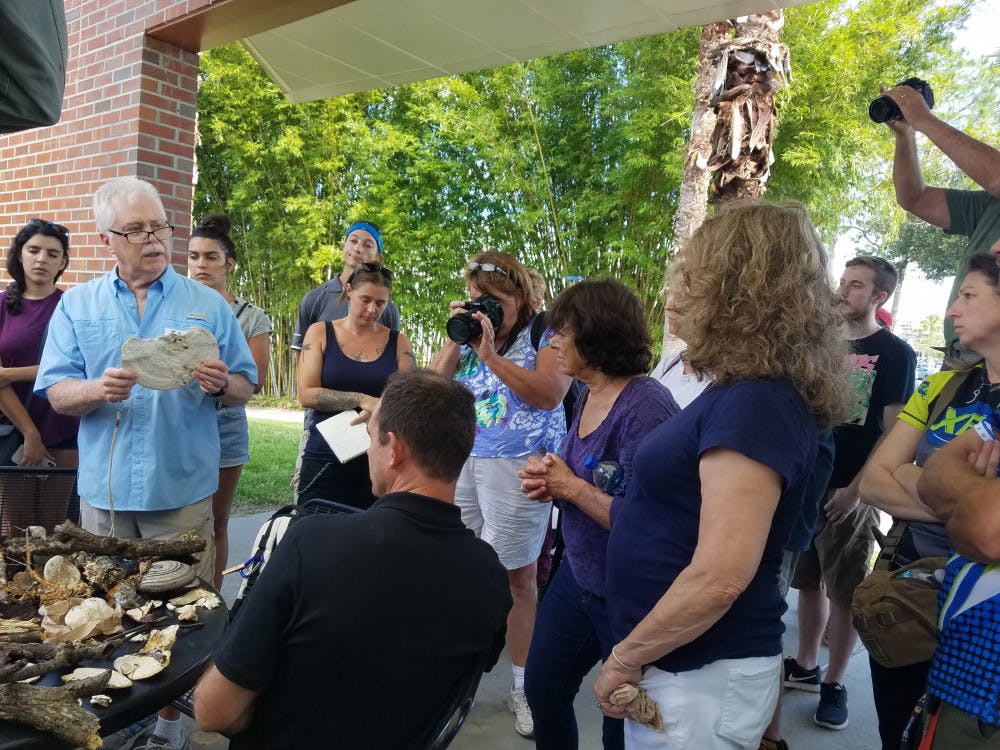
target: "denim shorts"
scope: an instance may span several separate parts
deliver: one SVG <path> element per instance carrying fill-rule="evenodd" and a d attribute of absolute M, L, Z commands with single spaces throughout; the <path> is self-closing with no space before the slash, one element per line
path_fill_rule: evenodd
<path fill-rule="evenodd" d="M 221 448 L 219 469 L 245 465 L 250 460 L 249 451 L 248 424 L 245 408 L 241 407 L 221 407 L 217 409 L 217 417 Z"/>

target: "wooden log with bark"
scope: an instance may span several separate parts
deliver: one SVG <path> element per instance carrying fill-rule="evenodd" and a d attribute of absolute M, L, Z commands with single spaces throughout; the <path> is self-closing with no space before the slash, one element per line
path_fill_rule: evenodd
<path fill-rule="evenodd" d="M 27 539 L 21 537 L 8 539 L 0 549 L 4 556 L 23 558 L 27 555 L 68 555 L 78 551 L 131 559 L 162 557 L 181 557 L 204 551 L 207 540 L 195 535 L 191 538 L 165 541 L 149 539 L 125 539 L 98 536 L 84 530 L 69 520 L 56 526 L 52 535 L 43 538 Z"/>
<path fill-rule="evenodd" d="M 99 733 L 99 723 L 97 717 L 79 705 L 77 698 L 90 696 L 100 692 L 106 687 L 111 675 L 110 670 L 100 675 L 53 688 L 33 686 L 21 683 L 0 684 L 0 719 L 25 724 L 35 729 L 87 750 L 98 750 L 102 743 Z"/>
<path fill-rule="evenodd" d="M 0 683 L 15 682 L 37 676 L 69 666 L 75 665 L 86 659 L 107 659 L 121 643 L 121 639 L 111 639 L 95 645 L 87 645 L 78 641 L 71 641 L 55 644 L 0 644 Z M 20 663 L 20 668 L 13 668 Z M 34 663 L 24 663 L 29 660 Z M 16 661 L 8 664 L 12 659 Z"/>

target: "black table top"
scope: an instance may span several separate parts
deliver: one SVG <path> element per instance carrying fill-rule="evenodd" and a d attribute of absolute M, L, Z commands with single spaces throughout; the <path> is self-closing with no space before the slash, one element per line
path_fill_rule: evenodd
<path fill-rule="evenodd" d="M 100 718 L 100 735 L 106 736 L 126 727 L 166 706 L 193 687 L 204 670 L 227 625 L 228 611 L 223 601 L 218 608 L 211 610 L 197 608 L 199 627 L 181 628 L 171 652 L 170 664 L 159 674 L 147 679 L 134 682 L 132 687 L 124 690 L 103 690 L 113 701 L 107 709 L 101 709 L 90 704 L 88 698 L 83 698 L 83 707 Z M 24 725 L 0 720 L 0 750 L 22 749 L 55 750 L 72 746 Z M 137 652 L 144 644 L 125 642 L 109 659 L 84 661 L 76 666 L 111 668 L 116 657 Z M 63 684 L 59 676 L 72 671 L 74 667 L 44 674 L 34 685 L 38 686 L 55 687 Z M 152 627 L 160 629 L 176 623 L 176 614 L 163 608 L 154 614 L 167 613 L 167 618 Z M 154 596 L 165 601 L 179 592 Z M 201 583 L 203 589 L 212 590 L 210 586 Z"/>

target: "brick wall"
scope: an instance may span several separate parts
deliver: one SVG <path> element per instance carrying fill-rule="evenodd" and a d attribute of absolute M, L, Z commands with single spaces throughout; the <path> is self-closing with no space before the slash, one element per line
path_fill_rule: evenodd
<path fill-rule="evenodd" d="M 208 5 L 211 0 L 66 0 L 68 35 L 67 80 L 61 121 L 55 125 L 0 137 L 0 241 L 5 251 L 17 230 L 35 215 L 67 226 L 71 231 L 70 267 L 59 282 L 63 287 L 82 282 L 113 268 L 113 260 L 100 243 L 92 217 L 91 195 L 102 182 L 115 176 L 134 175 L 151 182 L 159 189 L 169 220 L 177 226 L 173 263 L 184 266 L 184 239 L 190 234 L 198 56 L 145 35 L 147 29 Z"/>

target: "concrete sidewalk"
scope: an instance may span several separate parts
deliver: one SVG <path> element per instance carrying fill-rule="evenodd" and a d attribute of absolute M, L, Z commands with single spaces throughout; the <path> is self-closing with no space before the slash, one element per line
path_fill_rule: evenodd
<path fill-rule="evenodd" d="M 872 700 L 867 655 L 859 645 L 852 659 L 847 674 L 846 684 L 849 695 L 850 723 L 843 731 L 832 731 L 818 727 L 811 721 L 819 695 L 795 690 L 784 693 L 782 717 L 784 737 L 791 749 L 830 750 L 878 750 L 881 746 L 877 731 L 877 723 Z M 505 653 L 496 667 L 483 678 L 475 705 L 463 728 L 451 746 L 455 750 L 515 750 L 532 748 L 534 743 L 517 735 L 513 728 L 513 717 L 505 706 L 511 679 L 509 659 Z M 585 681 L 575 703 L 580 730 L 579 750 L 601 750 L 601 717 L 596 707 L 591 689 L 596 672 L 596 667 Z M 230 566 L 243 562 L 249 555 L 249 550 L 258 530 L 270 514 L 261 513 L 231 518 L 230 523 Z M 797 598 L 793 589 L 789 597 L 789 609 L 784 618 L 786 625 L 786 651 L 794 654 L 797 635 L 796 618 Z M 224 738 L 195 731 L 191 741 L 195 750 L 223 750 L 229 745 Z M 227 602 L 232 602 L 240 585 L 239 575 L 231 574 L 224 583 L 222 593 Z"/>

